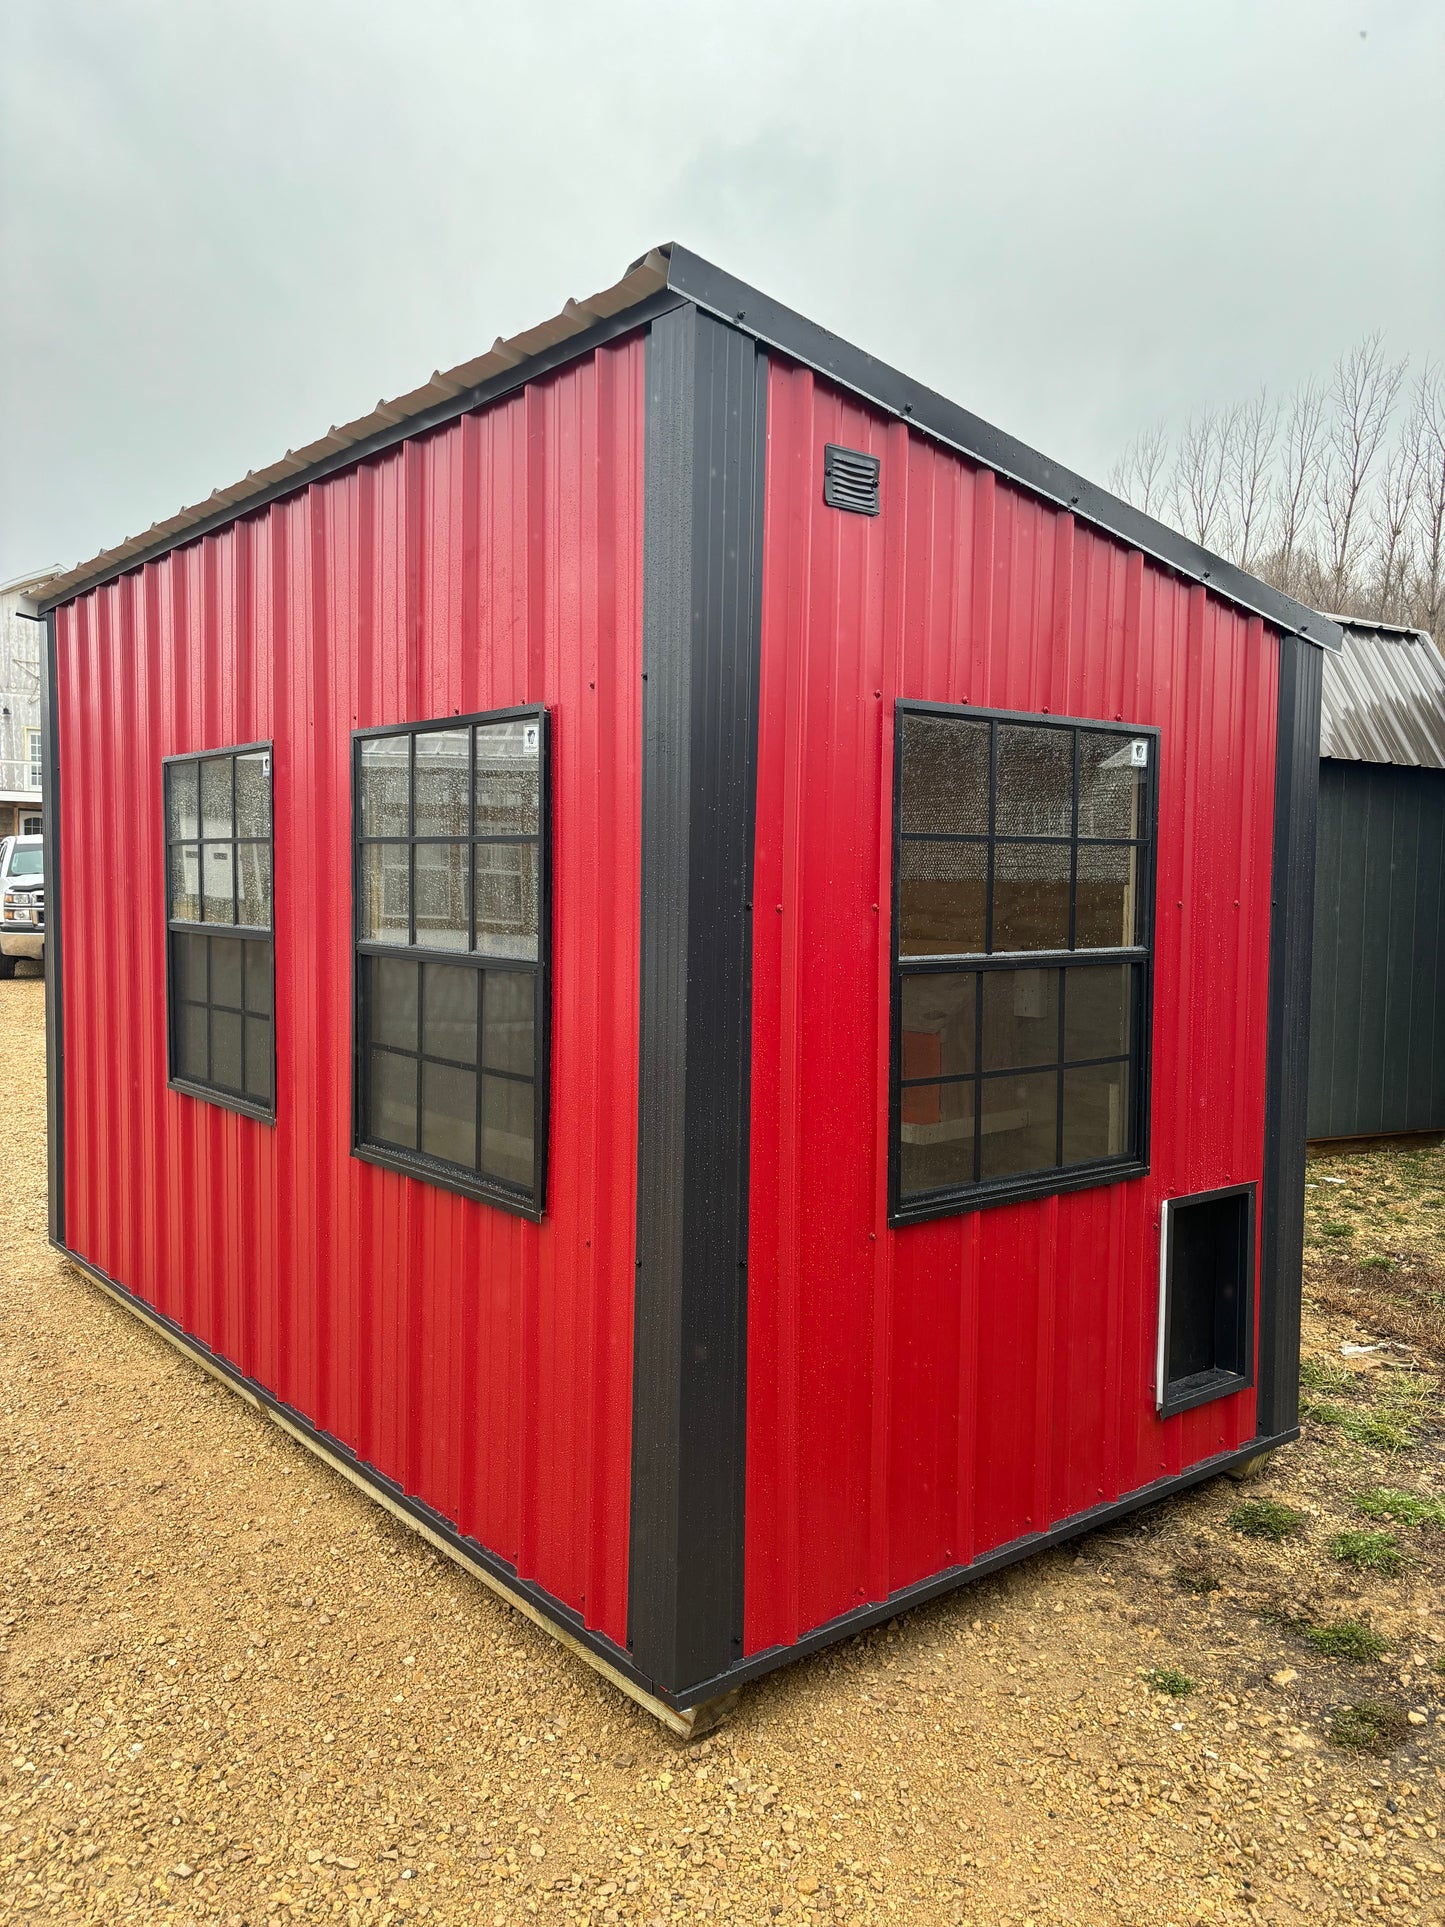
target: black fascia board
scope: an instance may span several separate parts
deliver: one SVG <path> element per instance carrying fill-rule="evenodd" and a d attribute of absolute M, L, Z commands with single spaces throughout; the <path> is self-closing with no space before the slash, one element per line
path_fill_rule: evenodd
<path fill-rule="evenodd" d="M 1237 607 L 1261 617 L 1273 627 L 1331 651 L 1343 648 L 1339 624 L 1276 590 L 1126 502 L 1020 442 L 956 404 L 674 243 L 669 256 L 668 286 L 711 313 L 978 464 L 1059 507 Z"/>
<path fill-rule="evenodd" d="M 664 289 L 480 383 L 418 414 L 406 418 L 247 495 L 219 507 L 214 514 L 162 536 L 141 550 L 108 564 L 52 597 L 36 596 L 34 605 L 41 614 L 48 613 L 246 516 L 407 441 L 423 435 L 509 395 L 534 380 L 648 324 L 651 320 L 681 305 L 685 298 Z"/>

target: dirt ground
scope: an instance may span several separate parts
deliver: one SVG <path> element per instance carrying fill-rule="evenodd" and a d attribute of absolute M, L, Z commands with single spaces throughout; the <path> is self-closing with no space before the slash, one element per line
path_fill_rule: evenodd
<path fill-rule="evenodd" d="M 1127 1923 L 1445 1921 L 1445 1478 L 1435 1374 L 1445 1363 L 1445 1151 L 1324 1161 L 1311 1165 L 1306 1435 L 1248 1487 L 1223 1479 L 753 1686 L 719 1734 L 686 1750 L 571 1657 L 67 1268 L 45 1243 L 42 993 L 38 980 L 0 984 L 0 1077 L 6 1129 L 0 1205 L 0 1419 L 3 1429 L 0 1919 L 58 1921 L 635 1922 Z M 1375 1339 L 1392 1348 L 1342 1356 L 1341 1345 Z"/>

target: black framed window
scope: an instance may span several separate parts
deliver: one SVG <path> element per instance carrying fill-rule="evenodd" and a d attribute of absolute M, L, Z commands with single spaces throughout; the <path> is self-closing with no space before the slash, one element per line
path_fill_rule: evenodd
<path fill-rule="evenodd" d="M 271 745 L 255 744 L 201 755 L 167 758 L 163 765 L 166 864 L 169 1081 L 173 1087 L 270 1121 L 275 1112 L 272 763 Z"/>
<path fill-rule="evenodd" d="M 535 1217 L 543 1211 L 547 1133 L 549 818 L 546 712 L 529 707 L 354 736 L 355 978 L 354 1149 L 365 1158 Z"/>
<path fill-rule="evenodd" d="M 1164 1418 L 1246 1388 L 1253 1383 L 1253 1312 L 1256 1188 L 1251 1182 L 1164 1201 L 1161 1217 L 1161 1251 L 1156 1406 Z"/>
<path fill-rule="evenodd" d="M 897 1222 L 1141 1174 L 1146 1165 L 1157 732 L 1119 725 L 901 702 L 896 728 L 890 1210 Z"/>

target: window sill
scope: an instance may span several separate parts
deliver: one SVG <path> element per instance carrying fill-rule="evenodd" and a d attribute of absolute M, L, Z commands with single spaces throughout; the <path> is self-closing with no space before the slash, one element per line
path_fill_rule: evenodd
<path fill-rule="evenodd" d="M 1230 1396 L 1250 1388 L 1254 1382 L 1251 1375 L 1215 1369 L 1173 1382 L 1166 1386 L 1163 1401 L 1158 1408 L 1158 1417 L 1166 1419 L 1209 1402 Z"/>
<path fill-rule="evenodd" d="M 276 1113 L 274 1105 L 268 1107 L 238 1094 L 233 1094 L 171 1076 L 167 1081 L 168 1090 L 236 1113 L 273 1127 L 276 1121 Z"/>
<path fill-rule="evenodd" d="M 1148 1162 L 1136 1159 L 1125 1162 L 1115 1161 L 1102 1165 L 1081 1166 L 1065 1171 L 1053 1171 L 945 1193 L 926 1194 L 900 1202 L 889 1212 L 889 1227 L 899 1228 L 944 1217 L 964 1215 L 1000 1205 L 1036 1201 L 1088 1188 L 1135 1180 L 1148 1174 Z"/>
<path fill-rule="evenodd" d="M 355 1143 L 350 1154 L 358 1160 L 432 1186 L 446 1190 L 473 1201 L 491 1205 L 534 1223 L 541 1223 L 545 1214 L 527 1197 L 438 1161 L 369 1143 Z"/>

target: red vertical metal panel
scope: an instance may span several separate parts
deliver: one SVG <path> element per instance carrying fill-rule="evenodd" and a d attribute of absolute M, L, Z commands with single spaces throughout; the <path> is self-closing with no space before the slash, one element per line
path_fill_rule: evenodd
<path fill-rule="evenodd" d="M 854 401 L 776 357 L 770 378 L 757 819 L 751 1168 L 746 1647 L 786 1643 L 845 1611 L 1250 1440 L 1256 1425 L 1252 1391 L 1160 1423 L 1153 1408 L 1160 1204 L 1163 1198 L 1261 1176 L 1277 644 L 1261 624 Z M 1162 730 L 1149 1177 L 894 1230 L 886 1222 L 893 703 L 901 697 L 1134 722 Z M 829 441 L 881 457 L 883 513 L 874 520 L 824 508 L 820 462 Z"/>
<path fill-rule="evenodd" d="M 564 1602 L 618 1643 L 625 1643 L 634 1251 L 639 912 L 643 345 L 640 335 L 606 347 L 491 407 L 288 497 L 56 612 L 63 821 L 67 1202 L 70 1246 Z M 554 764 L 552 1110 L 548 1213 L 538 1225 L 351 1158 L 350 731 L 537 701 L 550 708 Z M 162 755 L 274 739 L 277 1116 L 274 1128 L 166 1089 Z"/>

